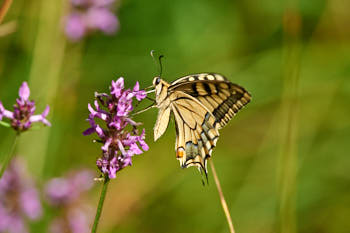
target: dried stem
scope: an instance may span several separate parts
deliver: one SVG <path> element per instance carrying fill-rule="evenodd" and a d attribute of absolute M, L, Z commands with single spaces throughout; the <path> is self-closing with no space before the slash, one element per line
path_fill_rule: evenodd
<path fill-rule="evenodd" d="M 0 24 L 1 24 L 10 7 L 12 3 L 12 0 L 4 0 L 3 4 L 0 9 Z"/>
<path fill-rule="evenodd" d="M 105 177 L 101 193 L 100 198 L 98 205 L 94 222 L 91 233 L 96 233 L 98 225 L 102 211 L 103 206 L 107 190 L 108 185 L 110 180 L 108 177 Z"/>
<path fill-rule="evenodd" d="M 222 190 L 221 185 L 219 180 L 213 163 L 212 160 L 209 160 L 212 171 L 217 188 L 220 198 L 221 204 L 227 220 L 229 226 L 230 232 L 231 233 L 235 233 L 231 216 L 225 199 Z"/>

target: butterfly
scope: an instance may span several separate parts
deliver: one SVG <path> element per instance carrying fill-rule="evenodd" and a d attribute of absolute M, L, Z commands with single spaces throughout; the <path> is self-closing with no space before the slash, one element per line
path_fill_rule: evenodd
<path fill-rule="evenodd" d="M 158 77 L 153 78 L 153 84 L 154 90 L 148 92 L 155 92 L 155 104 L 149 107 L 157 107 L 159 110 L 157 119 L 154 128 L 154 141 L 158 140 L 164 133 L 168 126 L 172 114 L 175 120 L 176 136 L 176 141 L 175 145 L 176 157 L 179 161 L 182 168 L 186 168 L 192 166 L 196 166 L 207 175 L 207 161 L 211 156 L 213 148 L 215 147 L 219 137 L 219 130 L 226 125 L 233 116 L 244 106 L 250 102 L 251 96 L 244 88 L 231 82 L 222 75 L 214 73 L 200 73 L 182 77 L 170 83 Z"/>

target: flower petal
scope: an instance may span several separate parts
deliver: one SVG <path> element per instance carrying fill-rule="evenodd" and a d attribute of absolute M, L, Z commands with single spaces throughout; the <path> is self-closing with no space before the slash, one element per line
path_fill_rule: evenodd
<path fill-rule="evenodd" d="M 144 151 L 148 151 L 149 149 L 149 147 L 144 140 L 139 140 L 140 145 Z"/>
<path fill-rule="evenodd" d="M 23 82 L 19 89 L 19 96 L 22 100 L 27 101 L 30 95 L 30 90 L 28 86 L 27 82 Z"/>
<path fill-rule="evenodd" d="M 20 197 L 23 211 L 30 219 L 34 220 L 39 218 L 42 214 L 42 207 L 38 197 L 40 196 L 35 188 L 29 188 L 31 189 L 27 189 L 21 193 Z"/>
<path fill-rule="evenodd" d="M 133 89 L 133 94 L 136 98 L 139 102 L 140 101 L 146 97 L 147 96 L 146 91 L 142 90 L 139 89 L 139 82 L 136 82 L 136 83 Z"/>
<path fill-rule="evenodd" d="M 139 90 L 139 82 L 137 81 L 133 89 L 133 92 L 138 92 Z"/>
<path fill-rule="evenodd" d="M 11 119 L 15 118 L 14 117 L 14 116 L 13 112 L 11 112 L 7 110 L 3 107 L 1 100 L 0 103 L 0 119 L 1 121 L 3 117 Z"/>
<path fill-rule="evenodd" d="M 49 106 L 47 106 L 43 113 L 40 115 L 34 115 L 30 116 L 29 121 L 29 122 L 33 123 L 34 122 L 42 122 L 44 125 L 51 126 L 51 123 L 45 118 L 49 111 Z"/>
<path fill-rule="evenodd" d="M 122 90 L 124 87 L 124 79 L 125 78 L 121 77 L 116 81 L 113 81 L 112 79 L 111 94 L 113 95 L 117 98 L 119 98 L 122 94 Z"/>
<path fill-rule="evenodd" d="M 105 135 L 103 130 L 97 123 L 95 130 L 99 137 L 103 138 L 104 136 L 105 138 Z"/>
<path fill-rule="evenodd" d="M 132 164 L 132 160 L 130 156 L 126 157 L 123 159 L 123 167 L 122 165 L 123 168 L 127 166 L 131 166 Z"/>
<path fill-rule="evenodd" d="M 105 33 L 106 34 L 112 34 L 116 32 L 119 26 L 119 22 L 117 18 L 108 8 L 100 7 L 93 7 L 89 8 L 86 14 L 85 19 L 88 27 L 92 29 L 98 29 Z"/>
<path fill-rule="evenodd" d="M 130 145 L 129 150 L 130 151 L 134 154 L 138 155 L 143 153 L 141 149 L 138 147 L 136 143 L 134 143 Z"/>
<path fill-rule="evenodd" d="M 89 128 L 83 132 L 83 135 L 86 136 L 91 134 L 95 132 L 95 128 L 91 128 L 93 127 Z"/>
<path fill-rule="evenodd" d="M 67 17 L 65 28 L 65 33 L 68 38 L 73 41 L 78 41 L 84 37 L 86 33 L 86 25 L 83 16 L 79 14 L 75 13 L 74 13 Z"/>
<path fill-rule="evenodd" d="M 108 138 L 103 146 L 101 147 L 102 151 L 107 152 L 110 145 L 112 141 L 112 138 Z"/>
<path fill-rule="evenodd" d="M 146 91 L 142 90 L 140 92 L 139 90 L 135 96 L 138 101 L 140 101 L 145 98 L 146 98 L 147 94 L 146 95 Z"/>
<path fill-rule="evenodd" d="M 94 103 L 96 107 L 97 104 L 97 112 L 96 110 L 93 109 L 90 103 L 88 104 L 88 108 L 91 114 L 90 113 L 91 117 L 91 118 L 96 117 L 101 118 L 99 119 L 106 120 L 107 118 L 107 114 L 103 113 L 98 111 L 99 109 L 98 108 L 98 103 L 96 100 Z"/>
<path fill-rule="evenodd" d="M 42 115 L 45 119 L 48 114 L 50 110 L 50 108 L 48 104 L 47 106 L 41 115 Z"/>

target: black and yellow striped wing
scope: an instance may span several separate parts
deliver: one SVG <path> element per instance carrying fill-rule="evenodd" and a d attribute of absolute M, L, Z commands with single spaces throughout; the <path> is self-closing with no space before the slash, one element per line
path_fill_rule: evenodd
<path fill-rule="evenodd" d="M 216 145 L 219 134 L 218 130 L 225 126 L 232 117 L 245 105 L 250 102 L 251 96 L 244 88 L 229 81 L 222 75 L 211 73 L 189 75 L 172 82 L 168 90 L 168 94 L 171 101 L 170 106 L 175 118 L 177 138 L 176 141 L 176 154 L 182 166 L 186 167 L 195 165 L 207 172 L 206 165 L 206 161 L 211 155 L 212 150 Z"/>
<path fill-rule="evenodd" d="M 210 157 L 212 150 L 215 146 L 219 136 L 218 127 L 215 127 L 215 117 L 210 113 L 206 107 L 193 97 L 183 92 L 176 92 L 176 100 L 172 102 L 171 107 L 175 119 L 176 135 L 176 145 L 175 143 L 176 156 L 182 167 L 196 166 L 202 169 L 206 172 L 206 160 Z"/>
<path fill-rule="evenodd" d="M 192 96 L 202 103 L 216 118 L 216 123 L 220 124 L 219 129 L 226 125 L 231 118 L 245 105 L 250 102 L 251 96 L 244 88 L 227 80 L 224 76 L 218 74 L 206 73 L 204 74 L 197 74 L 184 77 L 172 83 L 169 89 L 169 93 L 180 91 L 188 94 Z"/>

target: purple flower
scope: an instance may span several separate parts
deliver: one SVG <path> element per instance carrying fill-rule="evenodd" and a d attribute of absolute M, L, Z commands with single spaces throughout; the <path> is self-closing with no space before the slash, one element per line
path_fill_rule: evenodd
<path fill-rule="evenodd" d="M 71 4 L 76 7 L 80 7 L 87 6 L 90 2 L 90 0 L 71 0 Z"/>
<path fill-rule="evenodd" d="M 71 172 L 64 176 L 65 177 L 54 178 L 46 184 L 45 193 L 49 204 L 56 209 L 60 208 L 59 215 L 54 218 L 50 224 L 49 228 L 49 232 L 54 233 L 63 233 L 67 232 L 78 233 L 86 233 L 90 232 L 89 226 L 91 225 L 92 217 L 90 213 L 92 213 L 91 207 L 86 205 L 81 201 L 88 190 L 92 189 L 93 181 L 93 173 L 88 170 L 83 170 L 76 172 Z"/>
<path fill-rule="evenodd" d="M 66 209 L 62 215 L 57 217 L 53 219 L 49 226 L 49 232 L 52 233 L 64 233 L 68 232 L 75 233 L 88 233 L 91 231 L 90 227 L 92 220 L 93 216 L 91 214 L 93 210 L 90 206 L 84 206 L 80 205 L 82 206 L 73 207 Z"/>
<path fill-rule="evenodd" d="M 82 15 L 77 13 L 71 13 L 73 14 L 69 15 L 66 21 L 65 32 L 68 37 L 73 41 L 77 41 L 84 37 L 84 36 L 86 32 L 86 27 L 84 19 Z"/>
<path fill-rule="evenodd" d="M 86 16 L 86 21 L 88 28 L 102 30 L 105 34 L 109 35 L 115 33 L 119 25 L 119 23 L 116 17 L 109 9 L 105 8 L 97 7 L 93 7 L 88 10 Z"/>
<path fill-rule="evenodd" d="M 121 96 L 122 92 L 122 91 L 124 88 L 124 80 L 123 78 L 119 78 L 117 81 L 113 81 L 112 79 L 111 92 L 111 94 L 115 96 L 115 98 L 119 98 Z"/>
<path fill-rule="evenodd" d="M 115 1 L 116 0 L 90 0 L 92 1 L 92 5 L 98 7 L 107 7 L 112 5 Z"/>
<path fill-rule="evenodd" d="M 73 41 L 79 41 L 85 36 L 92 32 L 97 31 L 101 31 L 106 34 L 110 35 L 115 33 L 119 27 L 119 22 L 117 18 L 112 11 L 111 8 L 115 0 L 71 0 L 71 10 L 70 14 L 66 17 L 66 21 L 65 32 L 68 38 Z"/>
<path fill-rule="evenodd" d="M 19 90 L 19 98 L 16 99 L 16 104 L 12 107 L 14 108 L 13 112 L 6 110 L 3 106 L 0 100 L 0 120 L 7 118 L 11 120 L 11 126 L 18 132 L 22 132 L 28 130 L 34 122 L 42 122 L 44 125 L 51 126 L 50 122 L 46 118 L 49 112 L 49 106 L 46 107 L 42 114 L 38 115 L 33 115 L 35 110 L 35 101 L 29 101 L 30 91 L 27 82 L 23 82 Z"/>
<path fill-rule="evenodd" d="M 134 87 L 133 92 L 137 100 L 139 100 L 139 101 L 145 98 L 146 96 L 146 92 L 144 90 L 140 90 L 139 87 L 139 82 L 136 82 L 135 86 Z"/>
<path fill-rule="evenodd" d="M 90 128 L 84 131 L 84 135 L 96 133 L 99 138 L 97 141 L 103 144 L 101 148 L 102 152 L 102 156 L 97 160 L 96 165 L 102 173 L 108 175 L 109 178 L 115 178 L 118 171 L 127 166 L 131 165 L 131 158 L 133 155 L 143 153 L 140 147 L 145 151 L 149 149 L 145 141 L 145 130 L 140 135 L 137 128 L 140 124 L 133 121 L 129 116 L 133 109 L 133 98 L 140 101 L 146 97 L 146 92 L 139 89 L 139 85 L 138 81 L 132 90 L 124 88 L 124 80 L 121 76 L 117 81 L 112 81 L 110 89 L 110 95 L 103 93 L 96 93 L 95 95 L 96 99 L 94 103 L 95 109 L 89 103 L 88 108 L 90 112 L 88 120 L 90 124 Z M 99 122 L 105 122 L 103 127 L 96 123 L 95 119 L 99 119 Z M 128 125 L 132 126 L 130 130 L 126 128 Z"/>
<path fill-rule="evenodd" d="M 0 232 L 19 233 L 24 233 L 28 232 L 27 228 L 26 221 L 31 220 L 38 220 L 42 215 L 42 209 L 37 190 L 32 179 L 27 172 L 25 167 L 22 161 L 18 159 L 15 159 L 10 162 L 9 168 L 5 172 L 3 176 L 0 180 Z"/>
<path fill-rule="evenodd" d="M 52 205 L 65 205 L 69 204 L 73 202 L 84 192 L 88 190 L 92 187 L 93 183 L 93 173 L 87 170 L 83 170 L 78 172 L 68 174 L 66 177 L 60 177 L 51 179 L 46 185 L 45 190 L 48 202 Z"/>

